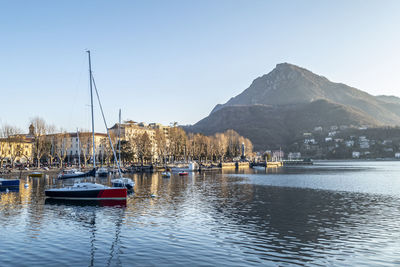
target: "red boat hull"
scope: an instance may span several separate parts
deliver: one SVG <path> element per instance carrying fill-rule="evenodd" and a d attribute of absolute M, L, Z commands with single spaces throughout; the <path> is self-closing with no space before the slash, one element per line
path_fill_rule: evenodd
<path fill-rule="evenodd" d="M 46 197 L 58 199 L 86 200 L 109 199 L 127 199 L 127 188 L 104 188 L 106 189 L 84 190 L 70 190 L 66 189 L 64 190 L 60 189 L 52 190 L 46 190 L 45 193 Z"/>

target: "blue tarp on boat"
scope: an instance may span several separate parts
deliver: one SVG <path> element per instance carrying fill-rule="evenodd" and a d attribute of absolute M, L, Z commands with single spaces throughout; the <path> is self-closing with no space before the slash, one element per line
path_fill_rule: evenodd
<path fill-rule="evenodd" d="M 20 180 L 13 180 L 1 179 L 0 177 L 0 188 L 6 188 L 19 187 L 20 183 Z"/>

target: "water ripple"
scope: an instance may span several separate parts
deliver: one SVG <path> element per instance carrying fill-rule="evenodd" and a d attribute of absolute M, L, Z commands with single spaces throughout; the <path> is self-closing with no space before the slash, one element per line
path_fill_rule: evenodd
<path fill-rule="evenodd" d="M 132 175 L 136 183 L 136 194 L 129 196 L 126 207 L 108 207 L 45 202 L 43 192 L 45 188 L 53 183 L 60 183 L 51 177 L 43 179 L 26 178 L 21 184 L 28 183 L 28 188 L 21 187 L 19 192 L 0 193 L 0 214 L 2 222 L 0 250 L 8 253 L 0 253 L 1 266 L 26 265 L 57 266 L 61 265 L 88 266 L 125 266 L 129 265 L 150 266 L 378 266 L 395 266 L 400 264 L 400 181 L 396 175 L 400 170 L 400 163 L 330 163 L 263 174 L 247 171 L 201 174 L 193 174 L 188 177 L 173 176 L 169 179 L 162 179 L 159 174 Z M 109 184 L 108 179 L 100 181 Z"/>

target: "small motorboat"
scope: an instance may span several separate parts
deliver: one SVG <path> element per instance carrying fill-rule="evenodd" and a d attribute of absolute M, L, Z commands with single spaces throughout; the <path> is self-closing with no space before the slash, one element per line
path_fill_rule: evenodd
<path fill-rule="evenodd" d="M 19 188 L 20 182 L 20 180 L 16 179 L 11 180 L 9 179 L 0 178 L 0 189 L 12 189 Z"/>
<path fill-rule="evenodd" d="M 187 176 L 188 174 L 189 173 L 185 171 L 181 171 L 180 173 L 179 171 L 179 176 Z"/>
<path fill-rule="evenodd" d="M 59 199 L 82 200 L 112 199 L 127 199 L 127 189 L 119 187 L 111 187 L 100 184 L 94 183 L 89 183 L 85 182 L 83 183 L 77 183 L 70 187 L 58 188 L 54 188 L 45 190 L 45 196 L 49 198 Z"/>
<path fill-rule="evenodd" d="M 80 171 L 76 169 L 72 169 L 63 171 L 63 172 L 58 175 L 58 179 L 64 179 L 79 178 L 86 177 L 95 176 L 96 172 L 97 171 L 93 168 L 91 171 L 85 172 Z"/>
<path fill-rule="evenodd" d="M 172 172 L 194 172 L 199 170 L 199 165 L 195 162 L 190 162 L 187 166 L 181 167 L 174 167 L 172 168 Z"/>
<path fill-rule="evenodd" d="M 128 178 L 121 177 L 121 178 L 112 179 L 111 182 L 113 187 L 123 187 L 128 189 L 129 190 L 133 190 L 135 183 L 132 179 Z"/>
<path fill-rule="evenodd" d="M 261 170 L 265 171 L 266 170 L 266 166 L 255 165 L 251 167 L 255 170 Z"/>
<path fill-rule="evenodd" d="M 97 170 L 97 175 L 100 177 L 107 177 L 109 172 L 108 169 L 109 168 L 101 167 Z"/>
<path fill-rule="evenodd" d="M 31 173 L 27 176 L 34 177 L 42 177 L 43 175 L 43 173 L 39 172 L 33 172 Z"/>
<path fill-rule="evenodd" d="M 163 178 L 170 178 L 171 177 L 171 173 L 167 171 L 166 172 L 162 172 L 162 174 L 161 174 Z"/>

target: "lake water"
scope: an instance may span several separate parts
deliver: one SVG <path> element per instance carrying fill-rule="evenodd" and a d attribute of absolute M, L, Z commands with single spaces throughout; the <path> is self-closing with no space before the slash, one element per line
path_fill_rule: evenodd
<path fill-rule="evenodd" d="M 312 166 L 286 168 L 264 171 L 242 170 L 191 174 L 187 177 L 172 176 L 169 180 L 158 174 L 132 175 L 136 183 L 135 194 L 130 196 L 125 205 L 108 205 L 89 203 L 56 202 L 45 200 L 44 193 L 45 188 L 61 185 L 53 175 L 42 178 L 22 178 L 19 192 L 0 193 L 0 266 L 242 266 L 400 266 L 400 162 L 318 162 Z M 110 179 L 96 179 L 101 183 L 108 184 Z M 30 187 L 24 188 L 26 182 Z"/>

